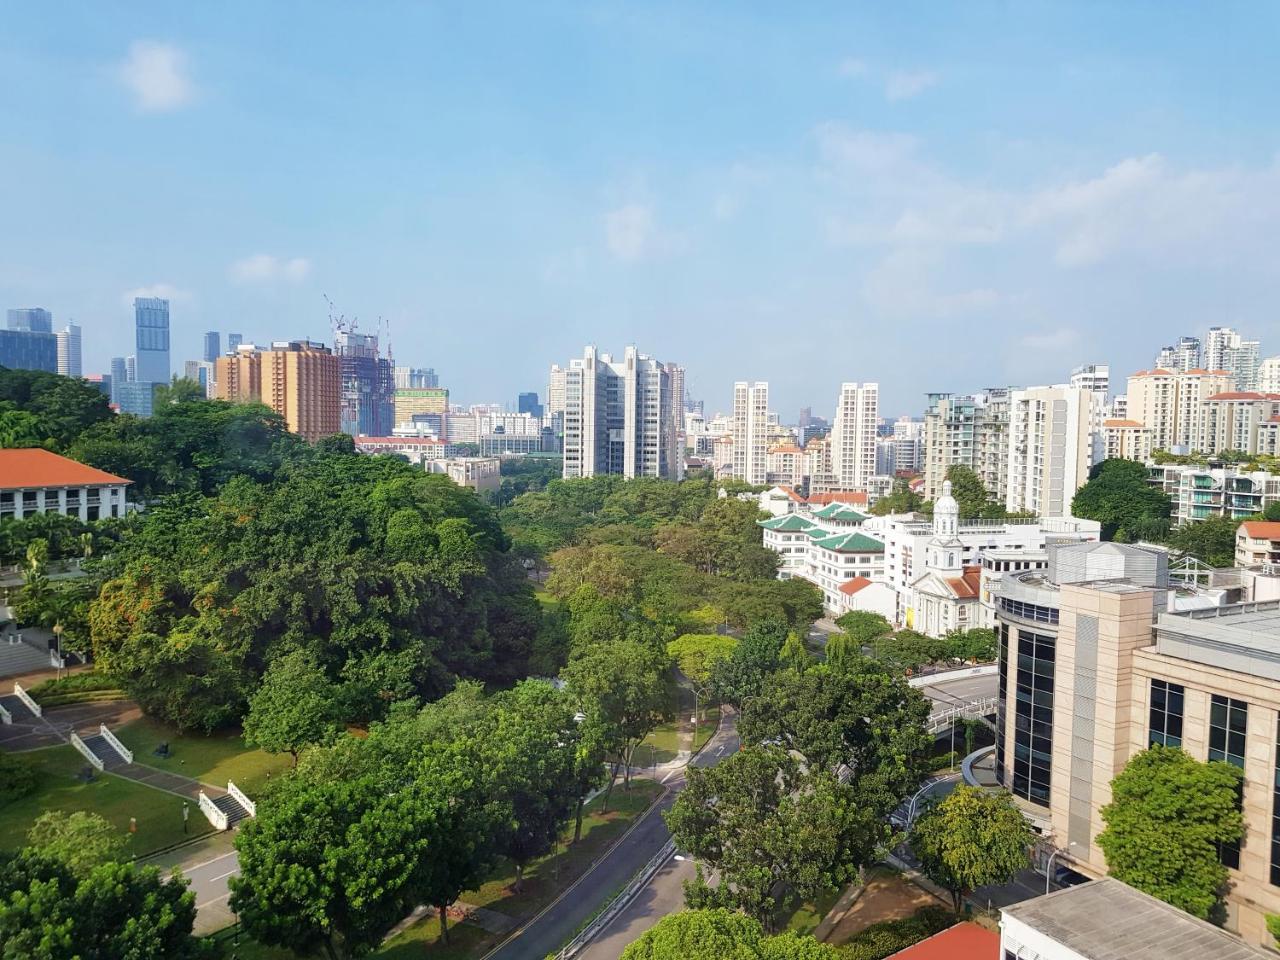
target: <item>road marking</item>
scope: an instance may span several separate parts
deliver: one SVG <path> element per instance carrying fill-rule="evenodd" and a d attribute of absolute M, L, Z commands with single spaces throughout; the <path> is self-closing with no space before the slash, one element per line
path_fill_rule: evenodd
<path fill-rule="evenodd" d="M 225 859 L 229 857 L 237 857 L 237 851 L 231 851 L 212 858 L 208 860 L 187 866 L 184 866 L 180 864 L 174 865 L 185 873 L 193 871 Z"/>
<path fill-rule="evenodd" d="M 240 871 L 238 867 L 237 868 L 209 879 L 205 882 L 213 883 L 239 873 Z"/>

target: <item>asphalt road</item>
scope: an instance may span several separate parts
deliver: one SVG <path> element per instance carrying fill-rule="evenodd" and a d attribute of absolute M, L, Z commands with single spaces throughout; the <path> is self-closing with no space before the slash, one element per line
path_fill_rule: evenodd
<path fill-rule="evenodd" d="M 643 818 L 624 840 L 551 906 L 523 926 L 485 960 L 540 960 L 560 949 L 599 909 L 656 855 L 671 837 L 661 814 L 670 807 L 684 783 L 684 773 L 673 774 L 667 784 L 672 792 Z M 602 955 L 616 957 L 623 947 L 661 917 L 683 906 L 683 892 L 680 881 L 685 875 L 680 868 L 687 868 L 691 877 L 693 864 L 672 860 L 604 933 L 609 943 L 618 942 L 617 952 Z M 727 709 L 719 731 L 692 762 L 693 766 L 711 766 L 738 749 L 735 714 Z M 634 935 L 624 933 L 633 924 L 637 926 Z M 586 951 L 579 956 L 590 957 L 596 954 Z M 599 940 L 591 945 L 592 951 L 603 941 Z"/>
<path fill-rule="evenodd" d="M 694 877 L 694 864 L 688 860 L 677 860 L 673 858 L 599 936 L 579 954 L 580 960 L 617 960 L 624 948 L 664 917 L 683 908 L 683 881 Z M 947 709 L 958 704 L 995 695 L 997 678 L 993 676 L 978 676 L 922 687 L 921 691 L 935 703 L 935 710 Z M 957 779 L 937 782 L 930 790 L 929 796 L 942 796 L 954 788 Z M 718 759 L 710 747 L 697 760 L 709 763 Z M 535 959 L 534 954 L 513 954 L 512 957 Z M 641 861 L 636 870 L 647 861 Z M 537 960 L 544 955 L 536 955 Z"/>

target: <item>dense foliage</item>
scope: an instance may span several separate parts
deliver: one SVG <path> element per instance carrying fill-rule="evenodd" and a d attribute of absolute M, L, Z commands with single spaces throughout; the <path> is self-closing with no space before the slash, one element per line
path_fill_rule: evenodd
<path fill-rule="evenodd" d="M 883 960 L 910 946 L 949 928 L 957 921 L 956 916 L 943 908 L 931 905 L 925 907 L 908 917 L 873 924 L 855 935 L 840 948 L 840 960 Z"/>
<path fill-rule="evenodd" d="M 654 926 L 625 948 L 620 960 L 836 960 L 840 955 L 836 950 L 809 937 L 791 933 L 768 937 L 758 920 L 719 907 L 714 909 L 687 910 L 665 916 Z"/>
<path fill-rule="evenodd" d="M 1220 859 L 1220 847 L 1240 841 L 1244 825 L 1236 802 L 1242 775 L 1236 767 L 1221 761 L 1199 762 L 1180 749 L 1155 745 L 1134 757 L 1112 783 L 1112 801 L 1101 810 L 1105 828 L 1096 839 L 1104 853 L 1111 876 L 1201 918 L 1209 918 L 1220 906 L 1229 876 Z"/>
<path fill-rule="evenodd" d="M 1168 532 L 1171 503 L 1163 491 L 1149 484 L 1147 468 L 1141 463 L 1123 459 L 1108 459 L 1091 469 L 1089 481 L 1077 491 L 1073 499 L 1071 511 L 1073 516 L 1099 521 L 1103 539 L 1125 542 L 1162 539 Z"/>
<path fill-rule="evenodd" d="M 35 791 L 39 782 L 36 767 L 27 758 L 0 750 L 0 808 L 13 801 L 28 795 Z"/>
<path fill-rule="evenodd" d="M 540 616 L 522 569 L 506 553 L 507 541 L 492 511 L 445 476 L 425 474 L 393 458 L 318 454 L 284 465 L 272 484 L 236 476 L 215 497 L 173 496 L 146 512 L 140 526 L 102 566 L 108 577 L 90 611 L 93 645 L 99 664 L 114 674 L 147 712 L 184 728 L 211 729 L 239 718 L 268 664 L 294 650 L 304 651 L 366 716 L 378 714 L 387 701 L 410 695 L 439 696 L 461 675 L 506 685 L 525 675 Z"/>
<path fill-rule="evenodd" d="M 17 370 L 0 367 L 0 447 L 41 447 L 60 452 L 65 451 L 81 433 L 98 423 L 110 420 L 113 416 L 108 399 L 98 388 L 84 381 L 41 371 Z"/>

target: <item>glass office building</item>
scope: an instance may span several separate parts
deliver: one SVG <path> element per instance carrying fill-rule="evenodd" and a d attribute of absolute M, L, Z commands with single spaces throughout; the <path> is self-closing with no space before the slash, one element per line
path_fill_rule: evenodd
<path fill-rule="evenodd" d="M 53 333 L 52 314 L 49 310 L 42 308 L 17 308 L 7 310 L 7 327 L 11 330 L 39 333 Z"/>
<path fill-rule="evenodd" d="M 0 366 L 16 369 L 47 371 L 53 373 L 58 372 L 58 357 L 57 336 L 51 332 L 42 332 L 14 329 L 0 330 Z"/>
<path fill-rule="evenodd" d="M 169 301 L 158 298 L 135 298 L 136 338 L 136 379 L 140 381 L 168 384 L 171 379 L 169 327 Z"/>

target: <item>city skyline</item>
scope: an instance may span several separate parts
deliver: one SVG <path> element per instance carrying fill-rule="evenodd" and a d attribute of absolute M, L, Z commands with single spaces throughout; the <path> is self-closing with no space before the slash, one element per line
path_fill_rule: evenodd
<path fill-rule="evenodd" d="M 1076 364 L 1103 361 L 1122 374 L 1148 366 L 1152 342 L 1225 324 L 1276 345 L 1280 270 L 1270 257 L 1280 224 L 1280 134 L 1267 123 L 1269 7 L 1230 7 L 1163 18 L 1154 4 L 1088 9 L 1053 3 L 1026 12 L 991 4 L 915 17 L 910 8 L 817 11 L 800 20 L 750 10 L 565 6 L 535 13 L 513 4 L 501 16 L 393 5 L 359 15 L 318 3 L 301 20 L 287 10 L 79 10 L 70 36 L 38 10 L 15 8 L 0 44 L 0 93 L 10 174 L 0 182 L 0 202 L 24 228 L 0 238 L 0 294 L 7 304 L 39 303 L 85 328 L 85 370 L 103 371 L 131 334 L 133 296 L 159 295 L 171 300 L 174 364 L 200 355 L 205 330 L 244 329 L 248 341 L 307 338 L 332 342 L 323 293 L 371 332 L 386 319 L 397 363 L 445 370 L 462 403 L 537 389 L 546 363 L 586 343 L 636 344 L 688 367 L 691 393 L 727 410 L 734 381 L 768 379 L 776 409 L 828 408 L 831 389 L 844 381 L 878 380 L 886 412 L 918 412 L 929 390 L 976 390 L 989 383 L 1054 383 Z M 331 70 L 337 41 L 378 48 L 357 80 L 338 84 Z M 925 342 L 947 366 L 919 363 Z"/>

